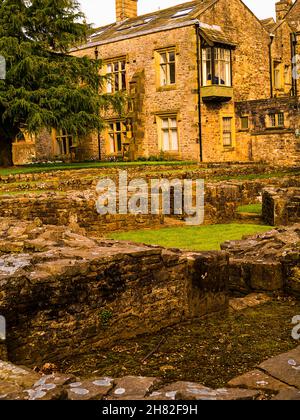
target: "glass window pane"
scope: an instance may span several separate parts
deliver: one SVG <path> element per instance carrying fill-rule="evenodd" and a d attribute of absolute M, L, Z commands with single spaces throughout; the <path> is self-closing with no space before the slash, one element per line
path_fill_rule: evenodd
<path fill-rule="evenodd" d="M 161 56 L 161 62 L 162 64 L 167 62 L 167 54 L 165 53 L 163 53 L 159 56 Z"/>
<path fill-rule="evenodd" d="M 108 64 L 107 67 L 107 73 L 111 73 L 112 71 L 112 64 Z"/>
<path fill-rule="evenodd" d="M 119 153 L 122 149 L 122 137 L 121 133 L 118 133 L 117 136 L 117 150 Z"/>
<path fill-rule="evenodd" d="M 115 91 L 119 91 L 119 73 L 115 73 L 114 76 L 114 87 Z"/>
<path fill-rule="evenodd" d="M 113 134 L 109 134 L 109 145 L 110 153 L 115 153 L 114 137 L 114 135 Z"/>
<path fill-rule="evenodd" d="M 223 142 L 224 146 L 231 146 L 231 133 L 224 133 L 223 136 Z"/>
<path fill-rule="evenodd" d="M 178 150 L 178 136 L 177 129 L 173 129 L 171 132 L 171 150 L 176 151 Z"/>
<path fill-rule="evenodd" d="M 165 65 L 161 65 L 161 86 L 166 86 L 167 84 L 167 66 Z"/>
<path fill-rule="evenodd" d="M 169 52 L 169 62 L 175 62 L 175 52 L 173 51 L 171 52 Z"/>
<path fill-rule="evenodd" d="M 119 63 L 117 62 L 115 63 L 114 64 L 114 71 L 117 72 L 119 71 Z"/>
<path fill-rule="evenodd" d="M 169 65 L 170 69 L 170 84 L 175 84 L 176 80 L 176 76 L 175 63 L 173 63 Z"/>
<path fill-rule="evenodd" d="M 162 119 L 162 128 L 167 128 L 168 130 L 169 126 L 169 120 L 167 119 Z"/>
<path fill-rule="evenodd" d="M 112 82 L 109 78 L 107 81 L 107 93 L 112 93 Z"/>
<path fill-rule="evenodd" d="M 276 121 L 275 114 L 271 114 L 270 116 L 269 114 L 269 120 L 270 126 L 275 127 L 276 125 Z"/>
<path fill-rule="evenodd" d="M 124 72 L 123 71 L 121 77 L 122 83 L 121 90 L 126 90 L 126 73 Z"/>
<path fill-rule="evenodd" d="M 123 60 L 121 63 L 121 69 L 124 70 L 125 70 L 126 64 L 125 60 L 124 62 Z"/>
<path fill-rule="evenodd" d="M 226 86 L 231 86 L 231 71 L 230 62 L 226 62 L 225 67 L 225 82 Z"/>
<path fill-rule="evenodd" d="M 248 129 L 249 127 L 249 121 L 248 117 L 241 117 L 241 129 Z"/>
<path fill-rule="evenodd" d="M 283 113 L 279 113 L 278 116 L 278 126 L 284 126 L 284 115 Z"/>
<path fill-rule="evenodd" d="M 176 128 L 177 126 L 177 119 L 176 118 L 172 118 L 170 122 L 170 126 L 173 128 Z"/>
<path fill-rule="evenodd" d="M 162 148 L 163 151 L 168 151 L 169 149 L 169 131 L 167 130 L 163 130 Z"/>

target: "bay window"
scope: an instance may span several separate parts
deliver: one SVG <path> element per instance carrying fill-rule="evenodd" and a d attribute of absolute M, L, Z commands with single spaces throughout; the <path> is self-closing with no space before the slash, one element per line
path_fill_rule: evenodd
<path fill-rule="evenodd" d="M 229 49 L 216 47 L 211 47 L 202 49 L 202 86 L 215 85 L 230 86 L 232 85 L 231 74 L 231 52 Z"/>

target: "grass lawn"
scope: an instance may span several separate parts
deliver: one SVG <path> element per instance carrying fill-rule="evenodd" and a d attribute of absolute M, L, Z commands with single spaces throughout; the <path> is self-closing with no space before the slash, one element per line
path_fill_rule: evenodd
<path fill-rule="evenodd" d="M 247 213 L 262 214 L 262 204 L 258 203 L 256 204 L 252 204 L 240 206 L 237 209 L 237 211 L 243 213 Z"/>
<path fill-rule="evenodd" d="M 197 226 L 176 227 L 172 227 L 153 230 L 139 230 L 109 234 L 110 239 L 125 240 L 153 245 L 158 245 L 171 248 L 179 248 L 187 250 L 197 250 L 204 251 L 220 249 L 220 244 L 228 240 L 239 240 L 245 235 L 250 235 L 265 232 L 274 228 L 269 226 L 248 224 L 221 224 L 217 225 Z"/>
<path fill-rule="evenodd" d="M 26 166 L 15 167 L 7 168 L 0 168 L 0 176 L 19 174 L 35 173 L 68 170 L 90 169 L 97 168 L 110 168 L 108 167 L 116 168 L 142 166 L 178 166 L 176 165 L 186 166 L 195 165 L 195 162 L 187 161 L 162 161 L 156 162 L 148 161 L 144 162 L 139 161 L 135 162 L 97 162 L 75 163 L 69 163 L 71 164 L 64 163 L 42 164 L 34 164 Z"/>

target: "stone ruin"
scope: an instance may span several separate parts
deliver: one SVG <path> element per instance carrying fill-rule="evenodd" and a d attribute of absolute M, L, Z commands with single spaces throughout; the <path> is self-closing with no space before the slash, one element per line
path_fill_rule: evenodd
<path fill-rule="evenodd" d="M 267 291 L 271 292 L 283 290 L 284 291 L 300 297 L 300 223 L 289 227 L 284 227 L 278 228 L 263 234 L 255 235 L 240 241 L 228 241 L 221 245 L 222 250 L 228 252 L 230 256 L 229 261 L 229 289 L 233 292 L 237 292 L 245 294 L 255 291 Z"/>
<path fill-rule="evenodd" d="M 96 347 L 105 348 L 119 340 L 150 332 L 156 332 L 165 327 L 220 311 L 227 311 L 229 307 L 228 290 L 246 294 L 252 290 L 285 291 L 299 295 L 300 289 L 300 246 L 300 225 L 278 229 L 240 241 L 232 241 L 224 244 L 221 252 L 190 252 L 118 241 L 103 240 L 87 237 L 85 231 L 74 223 L 73 229 L 60 226 L 43 225 L 39 219 L 32 222 L 9 219 L 0 219 L 0 311 L 6 318 L 8 327 L 6 341 L 0 344 L 0 359 L 30 367 L 93 351 Z M 120 379 L 104 378 L 82 379 L 62 374 L 42 375 L 3 361 L 0 365 L 0 399 L 217 399 L 257 399 L 264 391 L 264 385 L 255 389 L 243 389 L 242 377 L 225 389 L 214 390 L 195 383 L 180 382 L 164 386 L 158 378 L 142 378 L 128 377 Z M 293 389 L 285 389 L 282 383 L 275 385 L 276 391 L 297 392 Z M 300 366 L 300 347 L 296 357 Z M 267 374 L 258 370 L 259 377 Z"/>
<path fill-rule="evenodd" d="M 253 202 L 258 196 L 263 186 L 267 186 L 263 193 L 263 219 L 271 225 L 292 225 L 274 229 L 264 234 L 224 243 L 220 252 L 190 252 L 140 244 L 102 239 L 101 233 L 125 228 L 148 227 L 163 224 L 161 216 L 152 218 L 142 217 L 106 217 L 100 223 L 94 208 L 94 199 L 90 191 L 68 192 L 62 197 L 57 192 L 18 198 L 10 196 L 2 198 L 0 205 L 0 314 L 5 316 L 7 324 L 6 341 L 0 340 L 0 395 L 0 399 L 196 399 L 259 399 L 268 392 L 295 399 L 299 398 L 300 381 L 293 376 L 293 369 L 300 366 L 300 347 L 288 359 L 296 363 L 288 369 L 289 378 L 281 377 L 274 367 L 278 361 L 260 366 L 256 370 L 231 381 L 227 388 L 214 390 L 195 383 L 181 382 L 165 385 L 157 378 L 96 378 L 83 379 L 57 373 L 43 375 L 11 363 L 31 367 L 92 351 L 96 348 L 108 348 L 119 339 L 131 338 L 144 333 L 158 332 L 164 328 L 178 323 L 229 310 L 229 292 L 240 296 L 254 292 L 283 292 L 300 297 L 300 236 L 299 213 L 300 204 L 299 181 L 294 179 L 289 183 L 271 187 L 260 181 L 208 184 L 206 191 L 208 222 L 233 220 L 237 204 Z"/>
<path fill-rule="evenodd" d="M 139 334 L 156 331 L 179 322 L 224 310 L 228 307 L 227 285 L 228 271 L 228 256 L 220 252 L 212 253 L 190 253 L 124 242 L 92 239 L 64 227 L 44 226 L 38 220 L 32 223 L 1 219 L 0 224 L 0 313 L 5 316 L 7 323 L 7 337 L 6 341 L 8 357 L 11 361 L 31 366 L 73 355 L 77 352 L 87 352 L 98 346 L 109 346 L 119 339 L 133 337 Z"/>
<path fill-rule="evenodd" d="M 262 216 L 265 223 L 272 226 L 281 226 L 290 225 L 300 222 L 300 188 L 268 188 L 263 190 L 263 205 Z"/>

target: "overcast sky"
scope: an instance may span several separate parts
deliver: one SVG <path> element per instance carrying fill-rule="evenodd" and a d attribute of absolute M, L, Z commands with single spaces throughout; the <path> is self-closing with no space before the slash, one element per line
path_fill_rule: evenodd
<path fill-rule="evenodd" d="M 114 22 L 115 20 L 115 0 L 79 0 L 82 5 L 82 8 L 87 17 L 89 23 L 94 23 L 95 26 L 99 26 Z M 244 3 L 261 19 L 276 15 L 275 14 L 275 4 L 277 0 L 244 0 Z M 186 2 L 191 0 L 138 0 L 139 14 L 143 14 L 172 6 Z"/>

